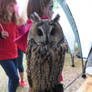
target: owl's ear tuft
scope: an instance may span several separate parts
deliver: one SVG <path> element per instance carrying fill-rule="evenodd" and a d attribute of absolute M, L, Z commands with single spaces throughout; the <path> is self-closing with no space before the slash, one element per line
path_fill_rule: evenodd
<path fill-rule="evenodd" d="M 39 22 L 40 20 L 40 19 L 39 15 L 35 12 L 31 15 L 31 18 L 32 22 Z"/>
<path fill-rule="evenodd" d="M 60 15 L 58 13 L 55 18 L 53 20 L 54 22 L 58 22 L 59 18 L 60 20 Z"/>

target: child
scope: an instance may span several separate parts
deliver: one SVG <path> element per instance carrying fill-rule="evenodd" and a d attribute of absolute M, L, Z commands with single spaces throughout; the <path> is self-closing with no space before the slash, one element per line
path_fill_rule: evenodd
<path fill-rule="evenodd" d="M 17 24 L 16 26 L 17 21 L 15 11 L 16 0 L 2 0 L 1 4 L 0 17 L 0 24 L 1 22 L 0 26 L 1 24 L 0 29 L 1 34 L 0 43 L 0 64 L 4 70 L 9 79 L 8 84 L 8 91 L 11 92 L 16 92 L 17 86 L 18 88 L 19 80 L 17 69 L 17 63 L 16 58 L 18 57 L 17 50 L 17 46 L 14 42 L 15 37 L 16 39 L 17 33 Z"/>

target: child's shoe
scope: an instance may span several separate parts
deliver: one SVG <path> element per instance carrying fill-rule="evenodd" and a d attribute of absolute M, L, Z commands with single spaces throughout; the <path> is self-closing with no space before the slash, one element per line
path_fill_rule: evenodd
<path fill-rule="evenodd" d="M 25 87 L 25 82 L 23 81 L 21 81 L 21 87 Z"/>

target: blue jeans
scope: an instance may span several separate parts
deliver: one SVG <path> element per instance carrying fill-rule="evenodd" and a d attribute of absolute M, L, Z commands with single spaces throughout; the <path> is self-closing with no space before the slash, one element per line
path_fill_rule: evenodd
<path fill-rule="evenodd" d="M 18 88 L 19 80 L 17 69 L 17 63 L 16 59 L 12 59 L 10 60 L 1 60 L 0 63 L 2 67 L 7 75 L 9 79 L 8 84 L 8 88 L 9 92 L 16 92 L 17 86 Z"/>
<path fill-rule="evenodd" d="M 23 61 L 23 53 L 19 48 L 18 50 L 18 56 L 17 60 L 18 64 L 18 68 L 19 72 L 24 72 Z"/>

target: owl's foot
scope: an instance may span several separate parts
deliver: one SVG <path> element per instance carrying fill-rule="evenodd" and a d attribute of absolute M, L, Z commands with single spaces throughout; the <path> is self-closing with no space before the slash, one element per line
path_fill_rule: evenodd
<path fill-rule="evenodd" d="M 47 90 L 47 89 L 40 91 L 34 91 L 37 92 L 64 92 L 63 84 L 59 83 L 61 84 L 59 84 L 54 87 Z"/>
<path fill-rule="evenodd" d="M 64 92 L 63 84 L 59 83 L 61 84 L 56 85 L 53 89 L 53 92 Z"/>
<path fill-rule="evenodd" d="M 21 87 L 25 87 L 25 81 L 21 81 L 20 84 L 21 82 Z"/>

